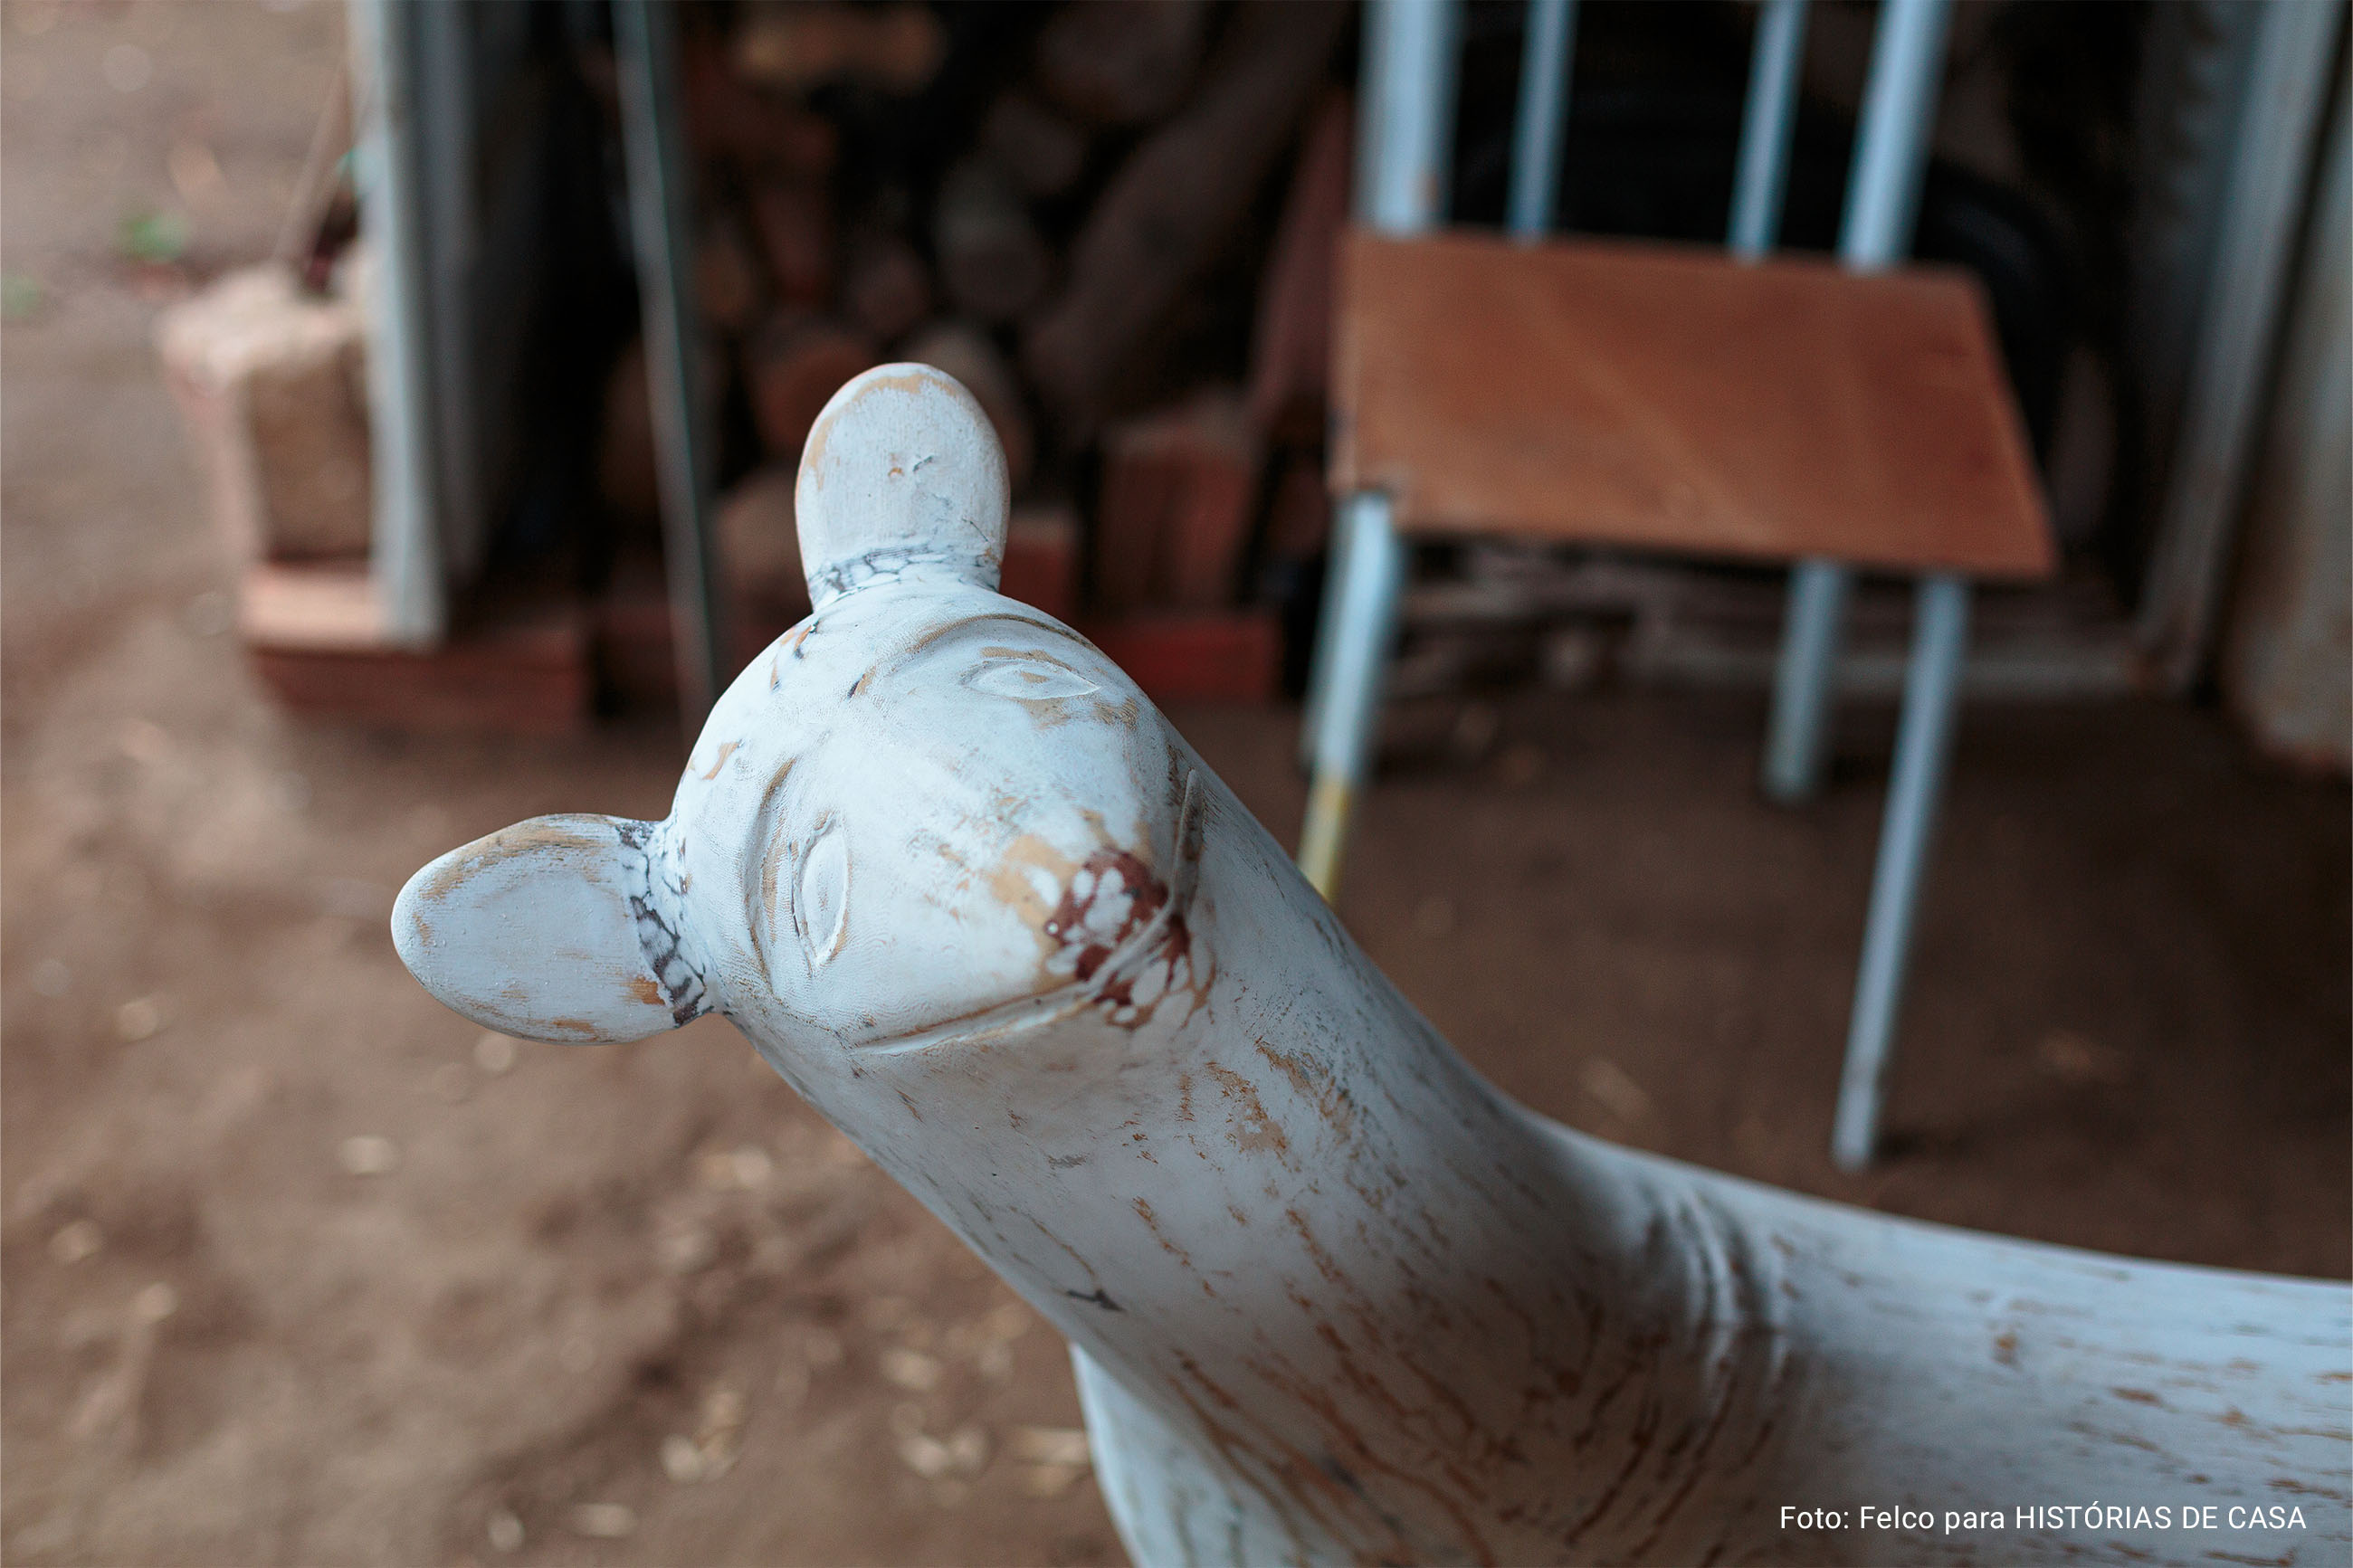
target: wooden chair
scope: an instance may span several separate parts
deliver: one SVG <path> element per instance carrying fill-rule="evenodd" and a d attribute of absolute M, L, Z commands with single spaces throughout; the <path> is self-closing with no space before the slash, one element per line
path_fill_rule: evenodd
<path fill-rule="evenodd" d="M 1973 578 L 2036 580 L 2055 567 L 2045 509 L 1979 293 L 1962 274 L 1894 266 L 1908 246 L 1942 56 L 1946 0 L 1886 0 L 1857 146 L 1838 262 L 1761 258 L 1773 239 L 1794 112 L 1804 0 L 1770 0 L 1760 20 L 1728 253 L 1650 244 L 1546 241 L 1564 107 L 1567 0 L 1536 0 L 1524 67 L 1509 237 L 1429 233 L 1443 206 L 1453 27 L 1451 0 L 1379 0 L 1369 14 L 1364 226 L 1345 240 L 1335 338 L 1334 489 L 1343 501 L 1304 734 L 1313 780 L 1299 864 L 1322 893 L 1335 896 L 1348 812 L 1365 775 L 1410 539 L 1488 535 L 1795 563 L 1763 781 L 1773 798 L 1793 802 L 1819 787 L 1847 577 L 1856 566 L 1919 576 L 1915 639 L 1840 1092 L 1832 1153 L 1850 1170 L 1869 1161 L 1926 854 L 1949 745 Z"/>

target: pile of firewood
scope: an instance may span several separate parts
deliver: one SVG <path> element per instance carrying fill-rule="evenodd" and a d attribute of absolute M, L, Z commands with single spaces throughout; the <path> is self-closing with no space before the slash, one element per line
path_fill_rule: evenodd
<path fill-rule="evenodd" d="M 1323 452 L 1333 248 L 1348 204 L 1352 11 L 1345 0 L 1073 0 L 1059 5 L 690 0 L 672 10 L 696 217 L 691 273 L 718 461 L 717 554 L 726 652 L 743 662 L 807 612 L 792 516 L 793 477 L 809 425 L 845 379 L 892 359 L 933 363 L 968 385 L 998 426 L 1016 495 L 1004 589 L 1082 628 L 1158 698 L 1266 699 L 1291 655 L 1278 604 L 1297 605 L 1326 531 Z M 237 627 L 260 678 L 291 710 L 413 730 L 573 731 L 614 701 L 668 702 L 676 689 L 645 354 L 629 324 L 616 58 L 589 32 L 510 59 L 486 138 L 515 176 L 501 188 L 540 217 L 501 229 L 503 292 L 451 353 L 512 363 L 474 413 L 505 433 L 503 468 L 435 470 L 455 490 L 480 482 L 481 536 L 451 555 L 448 634 L 418 647 L 392 627 L 375 574 L 369 261 L 352 239 L 356 193 L 340 184 L 318 216 L 307 267 L 278 259 L 228 274 L 164 315 L 157 335 L 237 578 Z"/>
<path fill-rule="evenodd" d="M 723 444 L 717 543 L 733 646 L 755 648 L 805 611 L 791 521 L 791 476 L 810 425 L 836 387 L 863 368 L 897 359 L 930 362 L 963 380 L 995 420 L 1008 453 L 1017 508 L 1006 591 L 1082 626 L 1160 696 L 1266 697 L 1277 682 L 1281 637 L 1262 584 L 1320 551 L 1326 517 L 1321 473 L 1332 243 L 1347 208 L 1352 136 L 1344 3 L 1263 0 L 1080 0 L 1054 8 L 761 3 L 680 12 L 681 82 L 700 211 L 694 279 Z M 641 354 L 629 352 L 611 369 L 599 481 L 607 505 L 644 525 L 656 509 Z"/>

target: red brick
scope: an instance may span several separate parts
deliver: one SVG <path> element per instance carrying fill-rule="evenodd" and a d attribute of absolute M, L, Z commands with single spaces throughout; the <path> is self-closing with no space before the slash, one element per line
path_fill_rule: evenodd
<path fill-rule="evenodd" d="M 297 567 L 265 565 L 249 568 L 240 592 L 239 627 L 257 674 L 288 710 L 308 717 L 343 720 L 406 731 L 554 735 L 578 731 L 589 721 L 592 684 L 586 619 L 570 604 L 521 607 L 485 621 L 430 650 L 409 650 L 386 645 L 381 617 L 363 567 Z"/>
<path fill-rule="evenodd" d="M 1140 615 L 1085 624 L 1083 633 L 1130 676 L 1153 701 L 1163 704 L 1198 702 L 1263 703 L 1274 700 L 1280 687 L 1282 640 L 1278 620 L 1271 610 L 1248 609 L 1205 614 L 1166 613 Z"/>
<path fill-rule="evenodd" d="M 1260 442 L 1238 395 L 1212 390 L 1179 405 L 1117 426 L 1105 438 L 1097 529 L 1095 601 L 1098 609 L 1113 615 L 1149 606 L 1214 609 L 1232 603 L 1237 571 L 1248 537 L 1257 498 Z"/>
<path fill-rule="evenodd" d="M 1068 623 L 1076 616 L 1078 596 L 1080 531 L 1075 515 L 1068 507 L 1058 504 L 1018 507 L 1011 516 L 999 591 Z"/>

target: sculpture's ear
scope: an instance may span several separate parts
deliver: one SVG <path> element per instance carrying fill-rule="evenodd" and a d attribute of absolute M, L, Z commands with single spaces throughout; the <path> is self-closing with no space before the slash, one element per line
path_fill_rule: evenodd
<path fill-rule="evenodd" d="M 652 825 L 600 815 L 539 816 L 446 853 L 414 875 L 396 900 L 392 921 L 395 946 L 413 975 L 443 1004 L 486 1027 L 525 1038 L 575 1042 L 634 1040 L 675 1027 L 704 1009 L 699 984 L 685 997 L 673 994 L 646 948 L 649 923 L 660 951 L 675 952 L 675 942 L 654 910 L 646 849 Z"/>
<path fill-rule="evenodd" d="M 1008 468 L 994 426 L 973 395 L 947 373 L 922 363 L 891 363 L 866 371 L 839 389 L 810 428 L 796 481 L 796 518 L 801 557 L 813 604 L 818 605 L 892 571 L 915 565 L 940 570 L 988 590 L 997 587 L 1008 531 Z"/>

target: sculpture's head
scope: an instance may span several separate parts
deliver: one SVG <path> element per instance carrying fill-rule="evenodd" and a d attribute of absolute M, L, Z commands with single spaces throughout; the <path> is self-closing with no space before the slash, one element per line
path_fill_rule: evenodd
<path fill-rule="evenodd" d="M 714 1009 L 728 1013 L 787 1079 L 830 1112 L 861 1062 L 1083 1005 L 1125 1022 L 1192 985 L 1185 923 L 1197 784 L 1187 753 L 1118 668 L 1053 618 L 995 593 L 1006 532 L 1007 479 L 1001 447 L 974 397 L 940 371 L 902 363 L 870 371 L 842 387 L 812 428 L 797 481 L 797 524 L 814 613 L 755 659 L 714 706 L 661 823 L 580 815 L 533 819 L 448 853 L 410 879 L 392 917 L 397 950 L 416 977 L 451 1008 L 493 1029 L 543 1040 L 613 1041 L 644 1037 Z"/>

